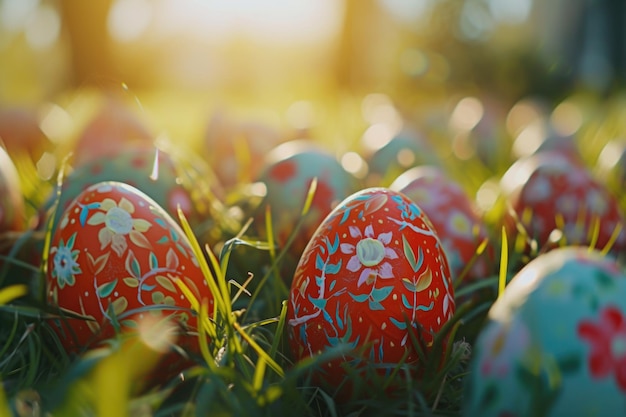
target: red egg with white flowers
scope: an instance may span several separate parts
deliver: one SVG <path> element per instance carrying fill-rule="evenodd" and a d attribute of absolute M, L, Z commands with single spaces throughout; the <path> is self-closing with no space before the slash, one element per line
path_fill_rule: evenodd
<path fill-rule="evenodd" d="M 403 193 L 415 202 L 427 215 L 440 239 L 448 260 L 454 281 L 461 279 L 469 282 L 492 275 L 495 271 L 493 246 L 489 246 L 480 254 L 480 247 L 489 243 L 489 234 L 476 205 L 461 185 L 447 176 L 442 169 L 432 166 L 419 166 L 406 171 L 395 180 L 389 188 Z"/>
<path fill-rule="evenodd" d="M 553 231 L 558 230 L 562 236 L 561 244 L 591 246 L 597 249 L 606 250 L 616 254 L 626 249 L 625 219 L 615 196 L 584 167 L 571 161 L 568 157 L 554 151 L 545 151 L 520 159 L 514 163 L 501 178 L 501 189 L 510 209 L 505 215 L 504 221 L 508 228 L 510 236 L 518 235 L 521 225 L 531 239 L 535 239 L 540 249 L 550 242 Z"/>
<path fill-rule="evenodd" d="M 338 205 L 323 221 L 308 244 L 298 264 L 292 284 L 288 303 L 287 318 L 289 342 L 295 359 L 299 360 L 316 355 L 333 346 L 347 344 L 356 351 L 367 346 L 366 361 L 382 369 L 396 366 L 403 358 L 408 366 L 415 365 L 419 360 L 411 335 L 423 340 L 425 350 L 433 343 L 434 336 L 451 317 L 455 309 L 454 295 L 448 263 L 441 244 L 425 215 L 416 204 L 402 194 L 388 189 L 375 187 L 362 190 L 351 195 Z M 346 376 L 339 360 L 325 363 L 320 380 L 332 387 L 338 387 Z"/>
<path fill-rule="evenodd" d="M 197 300 L 212 304 L 213 298 L 198 262 L 183 231 L 168 213 L 145 194 L 133 187 L 119 182 L 100 182 L 84 190 L 66 209 L 52 238 L 47 261 L 46 294 L 48 303 L 67 313 L 77 314 L 88 319 L 65 317 L 53 320 L 52 325 L 59 335 L 64 348 L 70 353 L 93 347 L 116 334 L 116 326 L 123 333 L 136 331 L 141 320 L 146 317 L 169 317 L 179 326 L 179 346 L 197 351 L 196 318 L 191 302 L 183 293 L 176 281 L 180 281 L 190 289 Z M 184 358 L 172 351 L 158 373 L 165 379 L 179 371 Z"/>

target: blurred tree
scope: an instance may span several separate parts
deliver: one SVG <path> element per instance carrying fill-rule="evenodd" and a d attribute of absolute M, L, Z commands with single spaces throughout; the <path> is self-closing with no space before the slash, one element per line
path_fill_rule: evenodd
<path fill-rule="evenodd" d="M 108 13 L 112 4 L 113 0 L 60 0 L 60 6 L 64 27 L 66 31 L 71 50 L 72 64 L 72 71 L 71 78 L 73 87 L 80 87 L 90 85 L 101 87 L 112 80 L 118 80 L 115 64 L 111 54 L 110 39 L 107 27 Z"/>

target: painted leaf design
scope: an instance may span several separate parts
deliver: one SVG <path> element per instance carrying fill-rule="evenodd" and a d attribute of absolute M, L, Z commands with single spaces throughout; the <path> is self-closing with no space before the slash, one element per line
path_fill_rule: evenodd
<path fill-rule="evenodd" d="M 105 267 L 109 257 L 109 253 L 106 253 L 96 259 L 94 259 L 91 253 L 87 252 L 87 261 L 88 259 L 87 265 L 90 273 L 96 275 L 100 273 Z"/>
<path fill-rule="evenodd" d="M 325 263 L 322 257 L 318 254 L 317 253 L 316 260 L 316 264 L 315 262 L 316 269 L 320 270 L 324 270 Z"/>
<path fill-rule="evenodd" d="M 369 306 L 370 310 L 375 310 L 377 311 L 384 310 L 384 308 L 380 302 L 372 300 L 369 301 Z"/>
<path fill-rule="evenodd" d="M 326 306 L 327 300 L 325 299 L 319 299 L 313 298 L 309 296 L 309 301 L 316 307 L 321 310 L 325 310 L 324 309 Z"/>
<path fill-rule="evenodd" d="M 114 311 L 116 316 L 118 316 L 124 312 L 125 312 L 128 306 L 128 302 L 126 298 L 127 297 L 122 296 L 113 301 L 112 305 L 113 311 Z"/>
<path fill-rule="evenodd" d="M 337 274 L 341 270 L 342 264 L 342 260 L 339 260 L 339 262 L 335 264 L 330 264 L 330 263 L 326 265 L 325 272 L 328 274 Z"/>
<path fill-rule="evenodd" d="M 394 286 L 386 286 L 388 287 L 378 288 L 374 288 L 371 292 L 372 299 L 377 302 L 381 302 L 387 298 L 390 295 L 394 288 Z"/>
<path fill-rule="evenodd" d="M 407 278 L 402 278 L 402 282 L 403 284 L 409 291 L 413 292 L 417 292 L 416 286 L 412 281 Z"/>
<path fill-rule="evenodd" d="M 388 202 L 388 198 L 386 194 L 378 194 L 371 197 L 365 204 L 364 216 L 368 216 L 373 213 L 377 211 L 384 206 Z"/>
<path fill-rule="evenodd" d="M 154 285 L 149 285 L 144 283 L 144 284 L 141 285 L 141 290 L 143 291 L 147 291 L 149 292 L 153 290 L 158 286 Z"/>
<path fill-rule="evenodd" d="M 112 294 L 118 282 L 118 279 L 113 279 L 115 280 L 110 281 L 99 286 L 98 285 L 97 293 L 98 291 L 98 296 L 102 298 L 106 298 Z"/>
<path fill-rule="evenodd" d="M 405 308 L 409 309 L 413 309 L 414 307 L 409 301 L 406 296 L 405 294 L 401 294 L 402 302 Z"/>
<path fill-rule="evenodd" d="M 421 268 L 423 261 L 423 253 L 421 247 L 419 248 L 418 257 L 416 258 L 415 254 L 409 243 L 404 235 L 402 236 L 403 242 L 403 247 L 405 256 L 410 265 L 414 272 L 417 272 Z"/>
<path fill-rule="evenodd" d="M 143 248 L 150 249 L 151 245 L 147 238 L 140 232 L 136 231 L 137 230 L 132 230 L 129 234 L 130 240 L 137 246 Z"/>
<path fill-rule="evenodd" d="M 171 269 L 173 270 L 178 268 L 179 264 L 179 259 L 175 251 L 171 248 L 167 251 L 166 258 L 166 268 Z"/>
<path fill-rule="evenodd" d="M 349 292 L 349 294 L 352 298 L 355 301 L 359 302 L 363 302 L 368 299 L 369 295 L 370 294 L 364 294 L 356 295 Z"/>
<path fill-rule="evenodd" d="M 127 271 L 131 276 L 137 278 L 138 280 L 141 276 L 141 272 L 140 265 L 134 254 L 133 250 L 129 250 L 129 252 L 126 258 L 125 265 L 125 267 Z"/>
<path fill-rule="evenodd" d="M 420 277 L 416 285 L 415 289 L 416 293 L 424 290 L 431 286 L 432 280 L 432 273 L 430 269 L 427 269 Z"/>
<path fill-rule="evenodd" d="M 176 293 L 176 289 L 174 285 L 170 279 L 162 275 L 158 275 L 157 277 L 156 275 L 156 280 L 161 287 L 171 292 Z"/>
<path fill-rule="evenodd" d="M 330 241 L 328 241 L 329 245 L 328 247 L 330 256 L 331 255 L 334 254 L 337 250 L 339 246 L 340 241 L 338 233 L 336 233 L 334 242 L 331 246 Z"/>
<path fill-rule="evenodd" d="M 139 286 L 139 281 L 137 278 L 131 277 L 126 277 L 128 278 L 124 278 L 123 281 L 125 285 L 131 288 L 135 288 Z"/>
<path fill-rule="evenodd" d="M 158 260 L 154 252 L 151 252 L 149 255 L 149 264 L 150 270 L 153 270 L 158 268 Z"/>

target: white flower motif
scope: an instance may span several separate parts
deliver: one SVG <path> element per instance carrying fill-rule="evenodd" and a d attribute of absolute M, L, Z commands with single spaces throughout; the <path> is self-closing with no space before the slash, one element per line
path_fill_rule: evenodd
<path fill-rule="evenodd" d="M 347 269 L 352 272 L 356 272 L 361 270 L 357 285 L 360 286 L 366 282 L 370 284 L 378 277 L 385 279 L 393 278 L 392 265 L 384 259 L 397 259 L 398 256 L 394 250 L 386 246 L 392 241 L 392 232 L 381 233 L 374 239 L 374 231 L 372 225 L 368 225 L 363 234 L 357 226 L 350 226 L 349 231 L 352 238 L 360 238 L 356 245 L 343 242 L 340 247 L 343 254 L 353 254 L 347 265 Z"/>

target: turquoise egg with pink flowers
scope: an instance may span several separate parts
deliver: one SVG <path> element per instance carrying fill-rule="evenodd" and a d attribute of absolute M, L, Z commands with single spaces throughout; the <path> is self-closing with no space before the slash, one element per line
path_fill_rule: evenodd
<path fill-rule="evenodd" d="M 538 256 L 516 274 L 489 311 L 487 320 L 476 341 L 465 386 L 463 417 L 523 417 L 544 416 L 548 417 L 607 416 L 626 415 L 626 276 L 614 259 L 599 252 L 585 247 L 562 247 Z"/>

